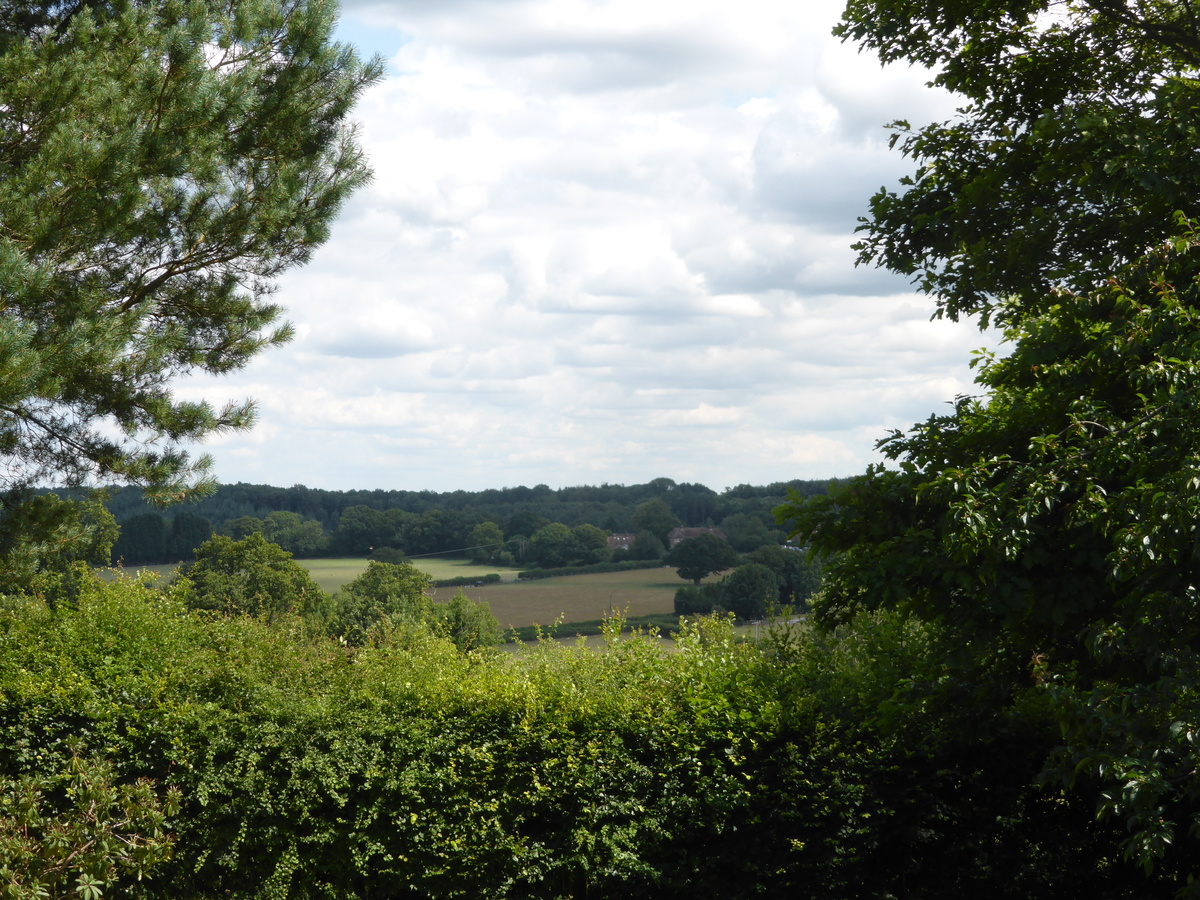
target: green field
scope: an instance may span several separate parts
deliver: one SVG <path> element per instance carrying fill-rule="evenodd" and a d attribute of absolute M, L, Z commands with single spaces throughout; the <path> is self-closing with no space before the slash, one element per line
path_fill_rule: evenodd
<path fill-rule="evenodd" d="M 122 576 L 132 577 L 143 570 L 155 573 L 161 577 L 166 578 L 174 574 L 180 564 L 156 564 L 154 565 L 144 565 L 116 568 L 101 568 L 96 570 L 101 577 L 110 581 Z"/>
<path fill-rule="evenodd" d="M 361 558 L 319 558 L 296 560 L 308 569 L 314 580 L 324 589 L 332 593 L 361 574 L 367 567 L 369 560 Z M 437 580 L 455 579 L 460 577 L 481 578 L 488 573 L 499 573 L 504 580 L 515 580 L 518 570 L 492 566 L 476 566 L 465 559 L 420 558 L 410 561 L 412 565 Z"/>
<path fill-rule="evenodd" d="M 361 574 L 367 567 L 369 560 L 362 558 L 316 558 L 295 560 L 308 569 L 313 578 L 323 589 L 332 593 Z M 411 564 L 438 580 L 465 577 L 481 577 L 489 573 L 498 573 L 506 580 L 515 580 L 518 570 L 499 567 L 474 566 L 466 559 L 429 558 L 413 560 Z M 143 570 L 153 571 L 164 577 L 169 576 L 178 568 L 178 564 L 161 564 L 132 567 L 123 571 L 129 574 Z M 102 570 L 110 573 L 117 570 Z"/>

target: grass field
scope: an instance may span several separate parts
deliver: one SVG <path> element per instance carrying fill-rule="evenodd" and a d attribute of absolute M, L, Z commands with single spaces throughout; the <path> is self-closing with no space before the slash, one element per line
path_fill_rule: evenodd
<path fill-rule="evenodd" d="M 332 593 L 361 574 L 367 567 L 369 560 L 344 558 L 297 559 L 297 562 L 308 568 L 314 580 L 324 589 Z M 519 570 L 473 565 L 466 559 L 420 558 L 409 561 L 418 569 L 430 575 L 436 580 L 451 579 L 461 577 L 481 577 L 490 573 L 499 573 L 504 580 L 515 580 Z"/>
<path fill-rule="evenodd" d="M 604 617 L 611 611 L 627 611 L 630 616 L 672 613 L 675 590 L 686 583 L 670 568 L 643 569 L 621 572 L 568 576 L 528 581 L 516 581 L 517 570 L 471 565 L 467 560 L 417 559 L 412 564 L 437 579 L 481 576 L 498 571 L 504 580 L 499 584 L 461 588 L 471 599 L 486 601 L 504 629 L 536 624 L 548 626 L 559 620 L 565 623 L 587 621 Z M 332 593 L 367 569 L 368 559 L 329 558 L 296 560 L 310 570 L 315 582 Z M 434 600 L 445 603 L 460 587 L 435 589 Z M 166 576 L 174 570 L 174 565 L 142 566 Z"/>
<path fill-rule="evenodd" d="M 178 567 L 178 564 L 157 564 L 155 565 L 146 565 L 132 566 L 120 569 L 102 568 L 96 570 L 101 577 L 107 580 L 114 580 L 119 574 L 131 577 L 144 570 L 153 572 L 164 578 L 170 577 Z"/>
<path fill-rule="evenodd" d="M 295 560 L 307 568 L 315 581 L 325 590 L 332 593 L 361 574 L 367 567 L 369 560 L 361 558 L 317 558 Z M 466 559 L 419 559 L 413 561 L 413 565 L 437 579 L 450 579 L 460 577 L 480 577 L 489 573 L 499 573 L 504 580 L 515 580 L 519 569 L 508 569 L 497 567 L 474 566 Z M 131 567 L 125 570 L 129 575 L 144 569 L 156 572 L 163 576 L 169 576 L 177 569 L 177 563 Z"/>

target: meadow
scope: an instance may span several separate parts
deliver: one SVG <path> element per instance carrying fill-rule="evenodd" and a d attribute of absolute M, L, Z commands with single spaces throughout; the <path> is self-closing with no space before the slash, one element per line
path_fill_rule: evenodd
<path fill-rule="evenodd" d="M 369 560 L 364 558 L 315 558 L 295 560 L 306 568 L 318 585 L 332 594 L 362 573 L 367 567 Z M 519 569 L 475 566 L 465 559 L 430 558 L 411 561 L 413 565 L 437 580 L 467 577 L 482 576 L 491 572 L 499 572 L 504 580 L 515 580 Z M 152 571 L 163 577 L 170 577 L 182 564 L 177 563 L 137 566 L 124 570 L 130 574 L 144 570 Z M 123 570 L 101 570 L 101 575 L 118 572 Z"/>
<path fill-rule="evenodd" d="M 324 590 L 333 593 L 362 573 L 367 567 L 369 560 L 364 558 L 316 558 L 295 560 L 306 568 L 313 578 Z M 444 580 L 462 577 L 481 577 L 489 573 L 498 572 L 505 579 L 515 579 L 519 570 L 472 565 L 467 559 L 423 558 L 410 561 L 412 565 L 436 580 Z"/>

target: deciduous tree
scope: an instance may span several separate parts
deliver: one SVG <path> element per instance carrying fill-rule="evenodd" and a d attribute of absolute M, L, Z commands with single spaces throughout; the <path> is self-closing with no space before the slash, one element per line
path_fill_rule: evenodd
<path fill-rule="evenodd" d="M 635 532 L 647 532 L 653 535 L 665 546 L 668 541 L 668 535 L 671 530 L 682 525 L 681 521 L 662 500 L 654 499 L 641 504 L 636 508 L 630 519 L 631 526 Z"/>
<path fill-rule="evenodd" d="M 770 606 L 778 601 L 780 584 L 779 580 L 771 569 L 760 563 L 748 563 L 737 568 L 724 580 L 722 600 L 724 607 L 741 619 L 757 619 L 765 615 Z"/>
<path fill-rule="evenodd" d="M 460 590 L 448 601 L 434 608 L 438 626 L 460 651 L 467 652 L 497 645 L 503 640 L 500 624 L 486 602 L 472 600 Z"/>
<path fill-rule="evenodd" d="M 311 615 L 318 613 L 328 600 L 328 596 L 312 579 L 307 569 L 292 560 L 290 553 L 269 542 L 260 533 L 254 533 L 239 542 L 223 535 L 216 535 L 196 550 L 196 560 L 180 578 L 180 593 L 189 608 L 218 611 L 230 614 L 244 614 L 269 620 L 288 613 Z"/>
<path fill-rule="evenodd" d="M 530 543 L 530 554 L 540 568 L 555 568 L 569 565 L 574 557 L 575 549 L 573 536 L 570 528 L 562 523 L 551 523 L 539 529 L 532 537 Z"/>
<path fill-rule="evenodd" d="M 330 627 L 331 632 L 353 646 L 361 645 L 367 640 L 372 628 L 386 618 L 427 627 L 433 622 L 432 604 L 428 595 L 432 582 L 431 577 L 407 563 L 391 563 L 371 561 L 365 571 L 339 591 L 335 599 L 335 609 Z"/>
<path fill-rule="evenodd" d="M 690 580 L 698 586 L 702 578 L 714 573 L 726 570 L 738 564 L 740 557 L 729 543 L 711 534 L 705 533 L 681 542 L 664 557 L 664 564 L 677 568 L 678 577 Z"/>
<path fill-rule="evenodd" d="M 851 0 L 837 33 L 878 52 L 883 61 L 905 60 L 935 69 L 932 81 L 962 99 L 954 119 L 913 130 L 906 122 L 895 123 L 895 141 L 918 165 L 899 190 L 882 190 L 872 199 L 870 216 L 864 220 L 860 258 L 912 276 L 948 316 L 978 313 L 1010 319 L 1027 307 L 1049 303 L 1052 288 L 1089 292 L 1156 242 L 1175 233 L 1175 212 L 1200 215 L 1200 171 L 1191 163 L 1197 143 L 1196 69 L 1200 66 L 1200 34 L 1188 3 L 1094 0 L 1067 5 L 1038 0 L 999 4 L 965 0 Z M 1016 297 L 1020 302 L 997 306 L 999 299 Z"/>
<path fill-rule="evenodd" d="M 611 558 L 612 552 L 608 546 L 607 535 L 604 531 L 590 524 L 581 524 L 572 529 L 572 536 L 574 544 L 575 562 L 585 565 L 607 562 Z"/>
<path fill-rule="evenodd" d="M 486 521 L 474 527 L 468 536 L 468 551 L 470 559 L 475 563 L 484 564 L 494 561 L 499 554 L 505 551 L 504 535 L 499 525 L 491 521 Z"/>
<path fill-rule="evenodd" d="M 1035 1 L 999 5 L 970 0 L 852 0 L 840 31 L 892 60 L 905 59 L 936 68 L 935 81 L 965 99 L 958 118 L 913 132 L 901 125 L 900 145 L 919 165 L 901 191 L 877 194 L 860 249 L 863 258 L 914 276 L 947 316 L 974 314 L 1004 325 L 1011 352 L 977 360 L 982 397 L 959 397 L 952 411 L 880 442 L 890 464 L 831 487 L 829 497 L 795 501 L 780 510 L 831 562 L 818 612 L 828 623 L 862 608 L 892 607 L 936 623 L 947 640 L 943 686 L 957 685 L 976 726 L 1014 704 L 1053 710 L 1066 745 L 1046 762 L 1046 778 L 1099 780 L 1098 810 L 1129 824 L 1128 854 L 1194 885 L 1194 836 L 1200 823 L 1200 638 L 1195 611 L 1200 590 L 1200 406 L 1200 241 L 1196 233 L 1198 171 L 1191 162 L 1200 144 L 1200 35 L 1188 4 L 1095 0 L 1066 6 Z"/>

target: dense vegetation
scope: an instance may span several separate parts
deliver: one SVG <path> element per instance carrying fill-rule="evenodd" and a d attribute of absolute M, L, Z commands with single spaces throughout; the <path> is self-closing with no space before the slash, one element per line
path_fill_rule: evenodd
<path fill-rule="evenodd" d="M 485 609 L 461 596 L 435 607 L 413 568 L 377 562 L 335 598 L 317 591 L 282 549 L 328 539 L 337 551 L 530 553 L 554 564 L 602 563 L 597 530 L 636 533 L 635 556 L 659 553 L 671 524 L 721 524 L 735 550 L 758 554 L 710 595 L 680 594 L 688 602 L 744 609 L 803 580 L 762 515 L 782 486 L 714 492 L 697 485 L 532 489 L 444 495 L 234 488 L 236 514 L 163 517 L 132 504 L 117 516 L 173 552 L 213 530 L 188 573 L 170 584 L 99 581 L 87 564 L 109 554 L 116 522 L 95 500 L 28 491 L 32 479 L 120 475 L 165 496 L 204 484 L 179 442 L 250 422 L 250 407 L 176 402 L 169 383 L 189 371 L 227 372 L 286 335 L 267 299 L 273 275 L 306 259 L 341 200 L 366 174 L 343 116 L 378 70 L 329 42 L 334 10 L 323 2 L 113 4 L 35 0 L 0 7 L 1 206 L 0 443 L 10 477 L 0 503 L 0 888 L 10 897 L 318 898 L 1151 897 L 1200 895 L 1193 841 L 1200 826 L 1200 551 L 1196 130 L 1200 34 L 1188 3 L 852 0 L 840 30 L 890 59 L 922 63 L 964 101 L 956 119 L 897 136 L 919 167 L 900 192 L 878 193 L 859 248 L 863 258 L 913 276 L 948 317 L 976 315 L 1004 326 L 1012 353 L 980 360 L 980 397 L 881 443 L 889 462 L 827 492 L 797 483 L 782 513 L 828 566 L 812 629 L 777 628 L 761 642 L 739 642 L 721 617 L 684 626 L 675 652 L 609 624 L 604 652 L 546 642 L 513 654 L 497 652 Z"/>
<path fill-rule="evenodd" d="M 144 835 L 145 865 L 125 867 L 113 842 L 110 893 L 151 897 L 493 897 L 498 898 L 961 897 L 975 891 L 991 896 L 1141 897 L 1164 890 L 1174 872 L 1160 869 L 1147 878 L 1120 858 L 1121 829 L 1094 821 L 1094 789 L 1036 788 L 1032 780 L 1056 736 L 1031 681 L 1022 701 L 982 723 L 961 719 L 933 629 L 889 614 L 865 615 L 828 634 L 780 632 L 759 645 L 738 642 L 719 619 L 684 630 L 678 652 L 667 652 L 655 638 L 617 637 L 615 622 L 603 653 L 546 642 L 518 655 L 467 649 L 399 622 L 377 629 L 359 649 L 308 634 L 303 620 L 189 613 L 183 596 L 148 583 L 88 581 L 73 608 L 13 596 L 0 603 L 0 800 L 23 803 L 25 817 L 69 835 L 91 835 L 77 823 L 96 812 L 86 801 L 141 784 L 116 832 Z M 31 896 L 43 871 L 6 847 L 0 832 L 0 861 L 17 896 Z M 54 884 L 103 883 L 93 859 Z M 115 801 L 99 817 L 119 820 Z"/>
<path fill-rule="evenodd" d="M 396 491 L 326 491 L 297 486 L 287 488 L 242 484 L 220 486 L 210 495 L 173 511 L 149 507 L 138 488 L 116 490 L 104 504 L 120 524 L 121 533 L 112 551 L 113 559 L 132 565 L 180 561 L 215 531 L 239 539 L 255 531 L 301 558 L 328 555 L 362 556 L 390 549 L 412 556 L 431 554 L 464 554 L 482 563 L 547 568 L 609 561 L 603 537 L 609 533 L 637 533 L 639 540 L 631 551 L 619 551 L 617 559 L 657 559 L 666 552 L 667 534 L 675 526 L 719 526 L 739 552 L 750 552 L 765 544 L 781 544 L 786 536 L 771 511 L 792 492 L 803 497 L 825 492 L 828 481 L 795 481 L 762 486 L 740 485 L 718 493 L 704 486 L 660 478 L 643 485 L 578 486 L 554 490 L 544 485 L 468 492 Z"/>
<path fill-rule="evenodd" d="M 916 166 L 899 191 L 880 190 L 862 227 L 861 257 L 911 276 L 947 317 L 975 316 L 1003 327 L 1008 354 L 982 354 L 977 361 L 980 396 L 958 398 L 951 409 L 880 443 L 887 462 L 817 498 L 796 498 L 785 511 L 796 530 L 831 562 L 816 613 L 827 626 L 870 610 L 888 610 L 933 624 L 945 635 L 946 690 L 961 684 L 961 714 L 983 724 L 1026 702 L 1030 681 L 1040 685 L 1039 700 L 1058 725 L 1057 745 L 1042 750 L 1040 779 L 1091 792 L 1098 815 L 1123 827 L 1123 851 L 1151 871 L 1172 873 L 1189 896 L 1200 895 L 1194 862 L 1200 826 L 1200 487 L 1200 209 L 1195 156 L 1200 137 L 1200 29 L 1190 3 L 1095 0 L 1066 4 L 1029 0 L 998 4 L 966 0 L 851 0 L 839 30 L 888 59 L 920 63 L 959 101 L 956 117 L 915 130 L 898 122 L 896 139 Z"/>

